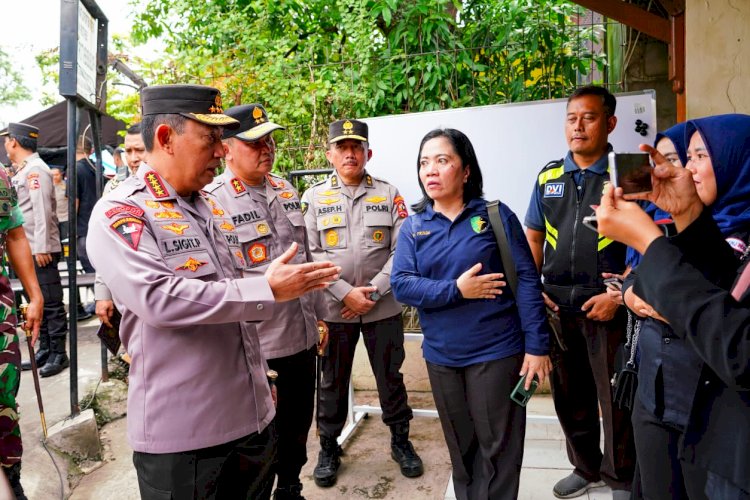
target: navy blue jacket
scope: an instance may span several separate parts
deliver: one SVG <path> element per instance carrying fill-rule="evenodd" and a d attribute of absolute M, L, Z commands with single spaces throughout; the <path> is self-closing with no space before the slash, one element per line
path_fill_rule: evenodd
<path fill-rule="evenodd" d="M 536 355 L 548 354 L 549 334 L 544 307 L 540 278 L 521 226 L 515 214 L 505 204 L 500 204 L 500 210 L 518 275 L 517 300 L 507 286 L 496 299 L 463 299 L 457 285 L 457 277 L 480 261 L 483 266 L 480 274 L 504 272 L 499 251 L 488 217 L 485 199 L 473 199 L 453 222 L 429 206 L 422 212 L 409 217 L 402 226 L 395 252 L 391 277 L 392 291 L 399 302 L 417 307 L 424 336 L 423 353 L 426 361 L 443 366 L 460 367 L 508 357 L 523 352 Z"/>

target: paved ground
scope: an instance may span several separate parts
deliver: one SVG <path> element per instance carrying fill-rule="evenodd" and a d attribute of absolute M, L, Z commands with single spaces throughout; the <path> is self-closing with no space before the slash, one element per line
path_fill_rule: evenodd
<path fill-rule="evenodd" d="M 401 476 L 389 453 L 389 433 L 376 414 L 363 421 L 344 446 L 345 454 L 337 485 L 327 490 L 315 487 L 311 476 L 318 450 L 317 439 L 312 430 L 308 442 L 309 461 L 303 471 L 304 496 L 310 500 L 345 498 L 384 499 L 454 499 L 450 480 L 450 462 L 437 419 L 419 418 L 412 422 L 412 435 L 415 446 L 425 462 L 426 473 L 420 478 L 408 479 Z M 71 493 L 66 480 L 65 497 L 74 500 L 104 499 L 119 500 L 135 500 L 139 498 L 136 478 L 131 459 L 131 451 L 125 439 L 126 418 L 109 424 L 100 430 L 105 460 L 102 466 L 82 477 Z M 519 499 L 552 499 L 551 486 L 570 471 L 559 425 L 553 424 L 529 424 Z M 25 446 L 22 479 L 27 494 L 31 500 L 61 498 L 58 474 L 49 456 L 41 444 L 41 432 L 32 379 L 29 372 L 23 372 L 19 399 L 22 413 L 22 431 Z M 94 385 L 100 376 L 99 345 L 95 333 L 97 321 L 93 319 L 79 324 L 79 395 L 84 396 L 87 387 Z M 58 422 L 70 413 L 69 390 L 69 371 L 41 381 L 48 426 Z M 529 415 L 554 415 L 551 400 L 546 396 L 535 396 L 530 403 Z M 409 399 L 415 408 L 433 408 L 429 393 L 412 392 Z M 357 391 L 357 404 L 377 404 L 376 394 L 370 391 Z M 611 499 L 609 488 L 598 488 L 589 492 L 588 499 Z M 69 466 L 64 459 L 52 453 L 65 479 Z"/>

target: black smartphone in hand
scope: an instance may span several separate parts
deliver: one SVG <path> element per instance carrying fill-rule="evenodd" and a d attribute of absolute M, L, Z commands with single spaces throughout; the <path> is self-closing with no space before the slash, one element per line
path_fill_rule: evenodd
<path fill-rule="evenodd" d="M 652 191 L 652 181 L 651 174 L 652 170 L 649 153 L 618 153 L 610 152 L 608 156 L 610 176 L 610 180 L 613 186 L 622 188 L 624 194 L 628 194 L 647 193 Z"/>
<path fill-rule="evenodd" d="M 539 383 L 538 377 L 535 375 L 528 392 L 525 388 L 526 376 L 525 374 L 518 382 L 515 387 L 510 396 L 510 399 L 523 407 L 525 407 L 537 388 Z"/>

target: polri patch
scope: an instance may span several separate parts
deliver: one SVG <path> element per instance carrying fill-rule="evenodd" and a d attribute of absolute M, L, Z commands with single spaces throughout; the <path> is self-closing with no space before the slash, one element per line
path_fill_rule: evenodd
<path fill-rule="evenodd" d="M 394 198 L 393 202 L 397 209 L 398 214 L 400 218 L 407 218 L 408 214 L 405 204 L 404 199 L 402 196 L 399 195 Z"/>
<path fill-rule="evenodd" d="M 303 215 L 305 215 L 308 209 L 309 205 L 309 203 L 305 202 L 301 202 L 301 211 Z"/>
<path fill-rule="evenodd" d="M 564 182 L 555 182 L 553 183 L 545 183 L 544 196 L 546 198 L 562 198 L 564 194 Z"/>
<path fill-rule="evenodd" d="M 133 250 L 137 250 L 143 229 L 143 221 L 135 217 L 128 216 L 119 219 L 113 222 L 110 227 L 115 231 L 122 240 L 130 246 Z"/>
<path fill-rule="evenodd" d="M 471 218 L 470 221 L 471 226 L 475 233 L 481 233 L 485 232 L 488 226 L 487 221 L 481 216 L 478 215 Z"/>

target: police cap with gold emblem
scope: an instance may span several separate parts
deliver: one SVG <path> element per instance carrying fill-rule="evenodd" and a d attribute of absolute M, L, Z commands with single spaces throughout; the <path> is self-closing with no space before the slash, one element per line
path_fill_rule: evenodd
<path fill-rule="evenodd" d="M 235 137 L 246 142 L 253 142 L 258 140 L 272 132 L 279 129 L 284 130 L 284 127 L 269 121 L 266 111 L 262 105 L 257 103 L 235 106 L 227 110 L 226 114 L 240 122 L 239 127 L 230 131 L 224 130 L 223 139 Z"/>
<path fill-rule="evenodd" d="M 236 128 L 240 125 L 237 120 L 226 115 L 223 111 L 220 91 L 212 87 L 196 85 L 184 85 L 162 85 L 145 87 L 141 92 L 142 116 L 161 114 L 178 114 L 198 122 L 211 126 L 221 126 L 227 128 Z"/>
<path fill-rule="evenodd" d="M 28 138 L 36 140 L 39 138 L 39 129 L 36 127 L 22 123 L 9 123 L 7 129 L 0 132 L 0 136 L 5 136 L 10 135 L 16 137 L 21 137 Z"/>
<path fill-rule="evenodd" d="M 350 139 L 368 142 L 368 125 L 362 121 L 351 119 L 343 119 L 331 123 L 329 127 L 329 143 L 334 143 L 343 140 Z"/>

